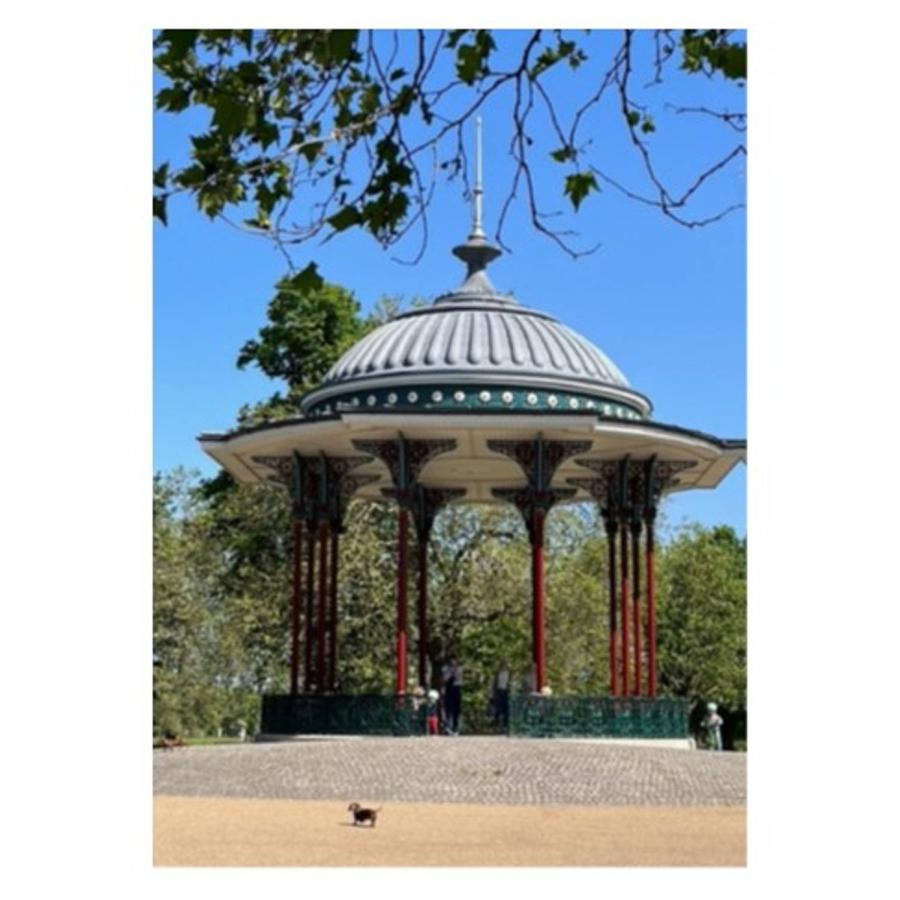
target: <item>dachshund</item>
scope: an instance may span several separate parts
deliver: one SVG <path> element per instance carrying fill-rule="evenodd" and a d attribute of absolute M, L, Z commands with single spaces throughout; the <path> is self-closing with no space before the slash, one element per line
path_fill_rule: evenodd
<path fill-rule="evenodd" d="M 354 802 L 349 804 L 348 809 L 353 815 L 353 825 L 358 826 L 368 821 L 373 829 L 376 824 L 377 814 L 382 808 L 370 809 L 362 808 L 359 803 Z"/>

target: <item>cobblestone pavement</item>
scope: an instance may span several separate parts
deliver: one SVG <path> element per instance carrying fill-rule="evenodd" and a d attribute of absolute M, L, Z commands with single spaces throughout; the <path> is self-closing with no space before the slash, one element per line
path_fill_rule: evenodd
<path fill-rule="evenodd" d="M 557 804 L 681 806 L 743 806 L 746 802 L 746 754 L 709 752 L 534 739 L 462 737 L 457 739 L 390 738 L 225 745 L 154 751 L 154 793 L 163 795 L 382 801 L 486 803 L 491 804 Z"/>

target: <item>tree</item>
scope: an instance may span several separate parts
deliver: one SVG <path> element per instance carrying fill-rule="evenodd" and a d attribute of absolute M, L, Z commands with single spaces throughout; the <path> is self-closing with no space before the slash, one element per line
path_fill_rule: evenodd
<path fill-rule="evenodd" d="M 246 426 L 298 414 L 300 398 L 319 383 L 336 360 L 368 331 L 372 325 L 359 317 L 360 306 L 351 292 L 337 285 L 326 283 L 319 274 L 315 264 L 311 263 L 305 269 L 282 278 L 276 285 L 276 294 L 268 306 L 267 321 L 256 338 L 245 342 L 237 359 L 238 369 L 254 364 L 270 378 L 282 381 L 286 388 L 260 404 L 242 407 L 238 415 L 239 424 Z"/>
<path fill-rule="evenodd" d="M 350 228 L 363 228 L 384 246 L 395 244 L 416 226 L 421 230 L 420 258 L 428 238 L 428 211 L 439 177 L 459 178 L 468 190 L 464 129 L 489 100 L 504 103 L 514 175 L 502 204 L 495 237 L 502 247 L 506 214 L 522 194 L 533 226 L 574 257 L 585 251 L 572 247 L 571 230 L 556 224 L 556 210 L 546 211 L 546 197 L 564 195 L 576 214 L 588 197 L 608 186 L 690 228 L 721 219 L 741 203 L 707 212 L 693 212 L 703 185 L 745 154 L 744 86 L 746 78 L 746 43 L 734 31 L 718 29 L 597 32 L 462 30 L 439 31 L 161 30 L 155 38 L 155 65 L 167 82 L 155 95 L 158 109 L 177 114 L 196 106 L 209 112 L 206 127 L 191 137 L 191 162 L 179 169 L 164 161 L 154 172 L 154 215 L 166 223 L 168 199 L 181 192 L 192 196 L 199 210 L 274 240 L 290 261 L 289 248 L 314 238 L 328 239 Z M 726 149 L 673 188 L 654 150 L 655 136 L 668 113 L 718 125 L 731 139 Z M 691 105 L 666 102 L 662 90 L 680 75 L 703 76 L 733 86 L 734 108 L 714 109 L 701 101 Z M 600 149 L 610 128 L 621 128 L 638 161 L 641 184 L 607 170 Z M 551 190 L 536 182 L 535 153 L 561 167 L 561 178 Z M 710 141 L 704 131 L 697 136 L 698 158 Z"/>
<path fill-rule="evenodd" d="M 184 734 L 196 730 L 204 733 L 212 724 L 209 716 L 208 645 L 204 638 L 204 627 L 207 620 L 207 589 L 206 568 L 199 559 L 203 549 L 191 532 L 191 521 L 196 509 L 190 495 L 191 479 L 182 469 L 165 475 L 157 475 L 154 480 L 153 525 L 154 578 L 153 627 L 154 671 L 154 731 L 158 734 Z"/>
<path fill-rule="evenodd" d="M 260 330 L 257 337 L 246 342 L 238 355 L 237 366 L 242 369 L 253 364 L 270 378 L 282 382 L 283 388 L 261 403 L 243 406 L 238 413 L 239 426 L 249 426 L 297 415 L 303 395 L 322 382 L 327 372 L 343 353 L 366 334 L 399 312 L 402 304 L 396 298 L 382 297 L 368 316 L 360 317 L 360 307 L 352 292 L 338 285 L 325 282 L 313 262 L 304 269 L 282 278 L 276 285 L 276 292 L 267 309 L 267 323 Z M 422 301 L 414 297 L 410 305 L 419 305 Z"/>
<path fill-rule="evenodd" d="M 658 630 L 660 685 L 664 693 L 688 698 L 693 704 L 700 700 L 713 700 L 731 706 L 744 706 L 746 698 L 746 541 L 739 539 L 731 527 L 723 526 L 705 529 L 693 524 L 680 531 L 662 550 L 659 562 L 659 603 Z"/>

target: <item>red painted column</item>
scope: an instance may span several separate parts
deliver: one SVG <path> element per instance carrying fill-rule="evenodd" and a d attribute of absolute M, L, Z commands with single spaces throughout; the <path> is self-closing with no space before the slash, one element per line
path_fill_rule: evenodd
<path fill-rule="evenodd" d="M 634 680 L 633 691 L 636 696 L 641 696 L 642 690 L 642 676 L 641 639 L 642 629 L 640 603 L 640 519 L 632 523 L 632 554 L 633 588 L 632 599 L 633 627 L 634 667 Z"/>
<path fill-rule="evenodd" d="M 617 528 L 614 517 L 610 517 L 607 522 L 608 563 L 609 573 L 609 670 L 610 696 L 617 696 L 619 690 L 618 667 L 618 657 L 616 643 L 618 636 L 617 609 L 617 579 L 616 546 Z"/>
<path fill-rule="evenodd" d="M 316 530 L 314 521 L 309 521 L 307 529 L 307 546 L 305 616 L 304 676 L 304 693 L 310 693 L 312 678 L 314 626 L 314 586 L 315 552 Z"/>
<path fill-rule="evenodd" d="M 622 696 L 629 696 L 629 643 L 628 600 L 629 590 L 628 537 L 628 523 L 623 519 L 620 527 L 621 539 L 621 605 L 622 659 Z"/>
<path fill-rule="evenodd" d="M 339 530 L 335 525 L 331 531 L 331 568 L 330 591 L 329 637 L 328 660 L 328 690 L 334 692 L 336 684 L 337 632 L 337 611 L 339 556 Z"/>
<path fill-rule="evenodd" d="M 397 577 L 396 595 L 397 601 L 396 651 L 396 668 L 395 689 L 396 695 L 405 694 L 407 689 L 407 648 L 408 644 L 407 601 L 407 557 L 408 511 L 402 507 L 398 507 Z"/>
<path fill-rule="evenodd" d="M 654 541 L 654 527 L 652 515 L 648 515 L 646 519 L 645 560 L 646 574 L 647 610 L 648 644 L 648 695 L 655 698 L 657 691 L 656 626 L 655 581 Z"/>
<path fill-rule="evenodd" d="M 303 524 L 301 519 L 295 518 L 293 522 L 292 571 L 291 630 L 290 659 L 290 694 L 295 697 L 298 693 L 299 681 L 301 581 Z"/>
<path fill-rule="evenodd" d="M 319 588 L 318 597 L 316 641 L 316 688 L 319 693 L 324 692 L 326 676 L 325 658 L 327 623 L 326 615 L 327 609 L 328 553 L 328 535 L 329 527 L 327 521 L 322 520 L 319 524 L 319 548 L 320 552 L 319 569 Z"/>
<path fill-rule="evenodd" d="M 428 546 L 427 539 L 420 535 L 418 547 L 418 594 L 417 623 L 418 645 L 418 684 L 423 687 L 427 687 L 427 642 L 428 638 L 427 625 L 427 552 Z"/>
<path fill-rule="evenodd" d="M 546 684 L 544 633 L 544 528 L 545 512 L 535 508 L 532 515 L 532 569 L 533 591 L 533 659 L 536 675 L 536 690 L 540 691 Z"/>

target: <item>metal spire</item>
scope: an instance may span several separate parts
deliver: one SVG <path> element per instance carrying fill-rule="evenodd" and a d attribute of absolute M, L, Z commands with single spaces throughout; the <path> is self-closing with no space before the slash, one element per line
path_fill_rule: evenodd
<path fill-rule="evenodd" d="M 482 206 L 483 198 L 482 175 L 482 120 L 480 116 L 476 118 L 476 174 L 474 192 L 474 216 L 473 227 L 470 238 L 485 238 L 482 222 L 482 216 L 483 210 Z"/>
<path fill-rule="evenodd" d="M 482 117 L 476 117 L 476 160 L 475 183 L 473 194 L 473 219 L 472 230 L 465 244 L 453 248 L 453 253 L 467 264 L 467 274 L 465 280 L 456 293 L 475 294 L 497 294 L 485 271 L 487 264 L 501 255 L 501 251 L 488 242 L 483 226 L 482 144 Z"/>

